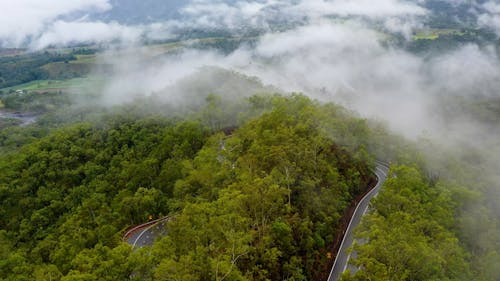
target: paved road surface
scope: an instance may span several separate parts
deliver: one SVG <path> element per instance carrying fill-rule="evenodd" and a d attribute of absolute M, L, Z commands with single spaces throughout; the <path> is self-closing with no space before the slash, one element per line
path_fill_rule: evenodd
<path fill-rule="evenodd" d="M 347 233 L 344 237 L 340 246 L 339 253 L 336 258 L 329 277 L 327 281 L 334 281 L 338 280 L 341 274 L 347 269 L 349 260 L 351 255 L 347 252 L 348 249 L 352 244 L 354 240 L 353 230 L 360 222 L 362 217 L 366 212 L 368 208 L 370 200 L 378 193 L 387 176 L 388 167 L 384 164 L 381 163 L 377 165 L 375 173 L 378 179 L 377 185 L 362 199 L 358 205 L 348 226 Z M 138 247 L 151 246 L 156 238 L 166 235 L 167 232 L 165 226 L 169 219 L 168 217 L 143 224 L 136 227 L 126 233 L 123 239 L 134 248 Z M 358 269 L 350 266 L 351 272 L 354 272 Z M 356 253 L 353 251 L 352 256 L 355 257 Z M 364 241 L 358 241 L 362 243 Z"/>
<path fill-rule="evenodd" d="M 0 118 L 17 119 L 21 121 L 20 126 L 26 126 L 36 122 L 37 118 L 36 114 L 28 113 L 11 112 L 3 110 L 0 110 Z"/>
<path fill-rule="evenodd" d="M 123 240 L 130 244 L 134 248 L 138 247 L 139 248 L 146 246 L 151 246 L 155 240 L 159 237 L 166 236 L 166 224 L 170 218 L 166 217 L 152 222 L 149 222 L 134 228 L 130 231 L 125 234 Z"/>
<path fill-rule="evenodd" d="M 328 279 L 328 281 L 334 281 L 338 280 L 344 271 L 348 268 L 348 262 L 351 257 L 356 257 L 356 253 L 349 254 L 348 251 L 349 247 L 353 244 L 354 238 L 354 230 L 359 224 L 363 215 L 367 212 L 370 200 L 379 192 L 387 176 L 388 166 L 382 163 L 377 163 L 375 173 L 378 179 L 377 185 L 360 201 L 352 217 L 340 247 L 339 252 L 336 258 Z M 353 273 L 359 269 L 349 265 L 349 268 Z M 357 243 L 362 243 L 365 241 L 360 241 Z"/>

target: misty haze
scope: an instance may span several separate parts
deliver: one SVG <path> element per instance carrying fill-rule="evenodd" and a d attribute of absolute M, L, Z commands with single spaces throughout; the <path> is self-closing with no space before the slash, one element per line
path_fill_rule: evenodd
<path fill-rule="evenodd" d="M 500 273 L 500 3 L 494 0 L 119 0 L 0 0 L 0 280 L 329 280 L 462 280 L 499 281 Z"/>

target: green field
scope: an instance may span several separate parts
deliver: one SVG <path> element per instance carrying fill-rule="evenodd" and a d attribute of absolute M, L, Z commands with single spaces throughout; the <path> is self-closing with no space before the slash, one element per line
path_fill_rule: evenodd
<path fill-rule="evenodd" d="M 75 61 L 70 61 L 69 63 L 75 64 L 76 63 L 87 63 L 92 64 L 96 62 L 96 56 L 98 55 L 93 54 L 91 55 L 76 55 L 74 56 L 78 59 Z"/>
<path fill-rule="evenodd" d="M 39 80 L 33 81 L 23 84 L 18 85 L 11 87 L 0 89 L 1 91 L 6 92 L 19 90 L 34 91 L 43 92 L 41 91 L 59 90 L 78 89 L 95 88 L 101 86 L 104 82 L 103 78 L 91 77 L 84 78 L 77 78 L 65 80 Z"/>
<path fill-rule="evenodd" d="M 427 30 L 423 30 L 419 31 L 413 36 L 413 40 L 435 40 L 440 38 L 440 36 L 451 35 L 463 36 L 467 34 L 467 33 L 457 29 L 429 29 Z"/>

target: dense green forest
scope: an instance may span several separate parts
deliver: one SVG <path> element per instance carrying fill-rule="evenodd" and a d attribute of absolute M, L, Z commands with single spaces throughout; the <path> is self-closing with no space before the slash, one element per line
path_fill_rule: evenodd
<path fill-rule="evenodd" d="M 359 243 L 353 248 L 358 257 L 350 263 L 362 269 L 353 276 L 347 272 L 342 280 L 416 280 L 498 280 L 500 276 L 500 243 L 499 228 L 498 185 L 499 179 L 496 158 L 499 149 L 495 149 L 498 138 L 498 99 L 478 96 L 465 97 L 445 98 L 435 104 L 436 110 L 440 107 L 445 122 L 459 118 L 473 122 L 479 128 L 488 130 L 488 134 L 484 134 L 482 141 L 483 147 L 475 147 L 465 144 L 436 143 L 424 138 L 397 153 L 400 157 L 394 162 L 387 181 L 378 197 L 372 201 L 372 212 L 363 221 L 357 234 Z M 386 145 L 392 143 L 394 136 L 387 139 Z"/>
<path fill-rule="evenodd" d="M 114 108 L 85 107 L 60 109 L 41 117 L 35 125 L 23 128 L 13 127 L 1 132 L 0 179 L 0 280 L 320 280 L 328 273 L 333 260 L 328 253 L 341 229 L 340 221 L 346 209 L 373 181 L 372 172 L 375 158 L 393 162 L 390 177 L 372 207 L 374 212 L 365 219 L 358 235 L 371 243 L 357 246 L 358 259 L 353 262 L 364 269 L 352 277 L 344 276 L 345 280 L 432 280 L 495 280 L 495 262 L 498 258 L 494 237 L 478 246 L 459 224 L 460 220 L 473 219 L 477 214 L 466 216 L 467 207 L 483 200 L 479 192 L 448 181 L 453 173 L 437 176 L 417 146 L 389 132 L 383 124 L 358 118 L 354 114 L 335 104 L 322 104 L 301 95 L 259 95 L 233 100 L 210 94 L 200 106 L 182 114 L 152 97 Z M 167 224 L 168 234 L 152 246 L 134 250 L 120 239 L 124 231 L 131 226 L 165 215 L 175 218 Z M 486 211 L 482 210 L 483 219 L 495 222 Z"/>
<path fill-rule="evenodd" d="M 416 167 L 400 166 L 392 169 L 384 188 L 378 197 L 374 199 L 373 206 L 374 212 L 366 218 L 358 236 L 363 240 L 370 242 L 355 247 L 359 257 L 353 262 L 356 266 L 364 269 L 356 273 L 352 279 L 347 272 L 342 280 L 472 280 L 472 275 L 467 253 L 461 246 L 457 237 L 453 230 L 456 225 L 456 207 L 450 189 L 441 184 L 431 183 L 425 179 Z"/>
<path fill-rule="evenodd" d="M 499 30 L 500 0 L 410 0 L 372 1 L 380 6 L 367 8 L 368 1 L 252 1 L 114 0 L 61 2 L 24 0 L 1 5 L 4 11 L 0 38 L 0 281 L 114 281 L 118 280 L 211 281 L 326 281 L 354 210 L 365 212 L 357 225 L 340 281 L 500 281 L 500 83 L 500 35 Z M 358 204 L 374 186 L 380 189 L 365 211 Z M 383 186 L 376 180 L 387 170 Z M 159 231 L 146 233 L 144 223 Z M 302 89 L 306 94 L 284 92 Z M 359 113 L 329 101 L 339 102 Z"/>
<path fill-rule="evenodd" d="M 223 275 L 232 280 L 244 279 L 271 280 L 281 279 L 312 280 L 329 261 L 326 252 L 336 233 L 341 215 L 352 199 L 366 188 L 372 179 L 367 152 L 351 155 L 332 141 L 327 132 L 334 124 L 348 121 L 354 124 L 363 120 L 349 119 L 342 109 L 332 105 L 321 106 L 302 96 L 287 98 L 274 96 L 249 98 L 249 116 L 245 122 L 229 136 L 209 127 L 215 121 L 205 116 L 215 113 L 209 102 L 202 116 L 207 122 L 173 120 L 163 117 L 142 117 L 123 115 L 108 115 L 97 125 L 81 123 L 58 130 L 21 148 L 18 152 L 4 155 L 0 161 L 3 172 L 0 176 L 2 260 L 0 270 L 6 280 L 56 280 L 97 280 L 146 279 L 220 280 Z M 167 214 L 177 218 L 168 225 L 169 235 L 153 248 L 134 252 L 120 241 L 121 232 L 131 225 L 146 221 L 149 215 L 160 216 Z M 352 136 L 352 131 L 345 127 L 342 134 Z"/>

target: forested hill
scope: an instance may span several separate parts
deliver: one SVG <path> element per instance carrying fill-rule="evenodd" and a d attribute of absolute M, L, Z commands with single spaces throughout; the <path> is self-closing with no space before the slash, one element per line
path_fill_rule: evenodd
<path fill-rule="evenodd" d="M 230 99 L 208 94 L 205 103 L 182 114 L 152 97 L 102 112 L 96 108 L 65 109 L 54 115 L 48 115 L 30 127 L 9 129 L 2 136 L 0 161 L 0 280 L 313 280 L 322 280 L 332 262 L 332 243 L 341 230 L 341 217 L 356 197 L 363 193 L 373 178 L 371 171 L 375 157 L 392 161 L 392 168 L 385 186 L 373 205 L 372 212 L 362 224 L 357 237 L 370 242 L 356 247 L 358 256 L 350 262 L 362 270 L 351 276 L 346 272 L 345 280 L 498 280 L 496 232 L 486 229 L 480 242 L 460 225 L 479 216 L 493 225 L 497 218 L 484 208 L 478 213 L 468 213 L 468 207 L 489 202 L 459 173 L 435 174 L 412 143 L 390 133 L 382 124 L 358 118 L 340 106 L 313 101 L 302 95 L 263 95 Z M 120 239 L 128 227 L 167 215 L 173 217 L 166 226 L 168 234 L 152 246 L 134 250 Z M 445 153 L 439 155 L 448 165 L 463 166 Z"/>
<path fill-rule="evenodd" d="M 0 157 L 0 276 L 5 280 L 221 280 L 223 275 L 228 280 L 251 280 L 314 279 L 329 261 L 326 254 L 338 230 L 340 217 L 353 198 L 363 192 L 372 179 L 368 154 L 362 148 L 357 155 L 352 155 L 331 140 L 329 134 L 336 133 L 346 140 L 365 131 L 363 121 L 348 117 L 343 109 L 333 105 L 319 105 L 302 96 L 284 97 L 270 96 L 248 98 L 247 117 L 231 135 L 210 129 L 200 120 L 174 120 L 163 117 L 141 117 L 108 115 L 100 124 L 76 124 L 60 129 L 14 153 Z M 132 252 L 130 246 L 121 242 L 123 231 L 132 225 L 146 221 L 150 215 L 157 217 L 169 214 L 175 218 L 167 227 L 169 234 L 152 248 Z"/>

